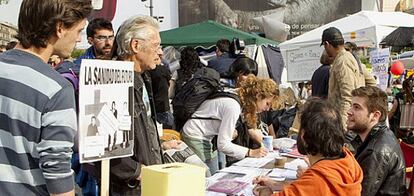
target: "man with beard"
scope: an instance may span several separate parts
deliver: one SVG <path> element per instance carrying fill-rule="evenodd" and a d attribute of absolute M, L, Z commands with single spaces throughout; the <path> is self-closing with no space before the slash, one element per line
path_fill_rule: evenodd
<path fill-rule="evenodd" d="M 348 149 L 343 147 L 344 141 L 344 136 L 340 113 L 330 103 L 318 98 L 307 100 L 307 102 L 301 116 L 300 125 L 301 128 L 298 135 L 297 144 L 300 153 L 308 156 L 310 164 L 310 168 L 305 171 L 299 178 L 290 184 L 278 181 L 274 181 L 267 177 L 258 177 L 254 179 L 253 183 L 257 184 L 254 190 L 255 195 L 271 195 L 275 191 L 282 191 L 273 195 L 316 195 L 320 196 L 327 195 L 359 195 L 361 191 L 362 171 L 356 160 Z"/>
<path fill-rule="evenodd" d="M 351 106 L 351 91 L 362 86 L 375 85 L 375 79 L 370 75 L 366 73 L 366 67 L 358 65 L 358 64 L 354 56 L 349 52 L 345 50 L 343 36 L 340 30 L 334 27 L 331 27 L 323 30 L 321 46 L 323 45 L 326 52 L 330 57 L 334 58 L 333 62 L 332 62 L 329 74 L 328 91 L 328 101 L 334 104 L 334 107 L 338 109 L 341 115 L 344 129 L 346 126 L 347 112 Z"/>
<path fill-rule="evenodd" d="M 82 59 L 102 59 L 106 60 L 111 58 L 111 52 L 114 40 L 114 33 L 113 28 L 111 22 L 103 18 L 94 18 L 88 25 L 86 31 L 87 35 L 88 43 L 92 45 L 91 47 L 87 49 L 85 53 L 77 59 L 74 63 L 79 66 Z"/>
<path fill-rule="evenodd" d="M 387 106 L 387 97 L 386 93 L 376 87 L 361 87 L 352 91 L 352 106 L 348 112 L 347 128 L 357 134 L 356 138 L 352 142 L 353 146 L 357 149 L 355 156 L 363 171 L 364 178 L 362 184 L 362 196 L 385 195 L 406 195 L 405 180 L 405 164 L 401 150 L 398 142 L 392 131 L 386 126 Z"/>
<path fill-rule="evenodd" d="M 101 59 L 106 60 L 111 58 L 111 53 L 114 40 L 114 35 L 113 28 L 111 22 L 103 18 L 96 18 L 89 22 L 86 30 L 88 42 L 92 46 L 88 48 L 84 54 L 74 61 L 74 63 L 66 62 L 68 63 L 63 63 L 55 68 L 59 73 L 74 73 L 78 75 L 82 59 Z M 75 178 L 77 183 L 82 189 L 83 195 L 98 195 L 98 179 L 97 172 L 95 167 L 95 163 L 82 164 L 79 168 L 78 153 L 75 153 L 72 159 L 72 167 L 76 174 Z M 110 150 L 109 146 L 112 140 L 115 145 L 116 140 L 109 134 L 108 145 L 108 150 Z M 77 101 L 78 103 L 78 97 L 75 97 Z"/>

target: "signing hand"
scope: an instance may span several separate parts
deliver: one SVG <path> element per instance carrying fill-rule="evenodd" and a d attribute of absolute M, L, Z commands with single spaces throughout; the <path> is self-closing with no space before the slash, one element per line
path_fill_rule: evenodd
<path fill-rule="evenodd" d="M 283 182 L 280 182 L 273 180 L 266 176 L 259 176 L 253 179 L 253 184 L 257 184 L 258 186 L 262 186 L 269 187 L 272 191 L 276 191 L 284 189 L 283 188 Z"/>
<path fill-rule="evenodd" d="M 253 194 L 256 196 L 272 196 L 270 195 L 274 192 L 268 187 L 266 186 L 262 186 L 258 185 L 254 187 L 253 190 Z"/>
<path fill-rule="evenodd" d="M 268 151 L 266 148 L 262 147 L 258 149 L 251 149 L 249 155 L 247 156 L 257 158 L 263 157 L 267 155 Z"/>

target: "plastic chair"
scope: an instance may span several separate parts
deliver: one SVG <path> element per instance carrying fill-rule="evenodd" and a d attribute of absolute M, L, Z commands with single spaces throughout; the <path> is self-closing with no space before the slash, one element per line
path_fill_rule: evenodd
<path fill-rule="evenodd" d="M 412 167 L 413 164 L 414 166 L 414 145 L 412 144 L 408 144 L 400 140 L 400 146 L 404 156 L 406 165 L 408 167 Z"/>
<path fill-rule="evenodd" d="M 408 184 L 408 192 L 412 194 L 410 195 L 414 195 L 414 186 L 413 188 L 414 181 L 413 174 L 414 156 L 414 145 L 411 145 L 404 142 L 400 140 L 400 146 L 405 160 L 406 170 L 406 181 Z"/>

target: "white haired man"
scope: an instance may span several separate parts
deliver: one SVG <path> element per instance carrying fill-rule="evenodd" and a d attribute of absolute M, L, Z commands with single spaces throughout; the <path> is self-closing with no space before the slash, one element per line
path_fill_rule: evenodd
<path fill-rule="evenodd" d="M 123 22 L 116 36 L 117 52 L 119 60 L 134 62 L 134 121 L 134 155 L 126 158 L 111 160 L 111 187 L 110 189 L 111 195 L 140 195 L 140 185 L 141 167 L 147 165 L 159 164 L 163 163 L 162 150 L 175 147 L 180 143 L 174 140 L 167 142 L 161 144 L 155 123 L 155 111 L 151 89 L 151 82 L 149 74 L 145 71 L 155 69 L 156 65 L 160 63 L 159 57 L 162 53 L 160 44 L 161 42 L 158 23 L 152 17 L 146 16 L 135 16 Z"/>

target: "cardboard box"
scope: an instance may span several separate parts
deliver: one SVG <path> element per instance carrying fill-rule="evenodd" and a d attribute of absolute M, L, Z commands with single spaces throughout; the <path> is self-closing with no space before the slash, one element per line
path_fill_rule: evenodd
<path fill-rule="evenodd" d="M 169 164 L 155 165 L 144 167 L 142 169 L 142 181 L 141 179 L 142 196 L 201 196 L 205 195 L 205 168 L 193 165 L 182 163 L 171 163 Z"/>

